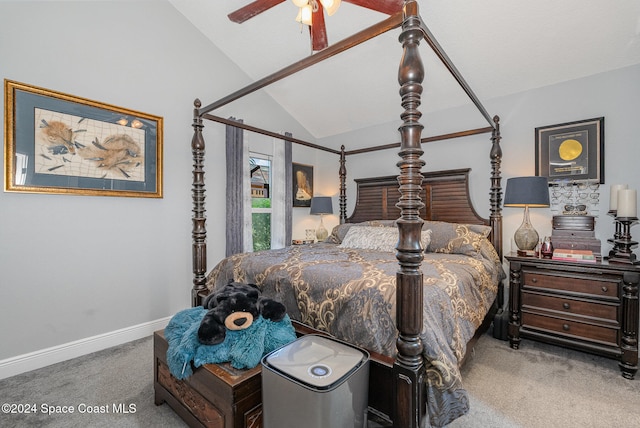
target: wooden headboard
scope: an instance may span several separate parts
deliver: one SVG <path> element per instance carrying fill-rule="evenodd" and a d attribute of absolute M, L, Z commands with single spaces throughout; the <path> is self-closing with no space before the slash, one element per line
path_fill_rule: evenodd
<path fill-rule="evenodd" d="M 479 216 L 471 204 L 469 193 L 469 175 L 470 169 L 458 169 L 423 173 L 423 179 L 421 197 L 426 206 L 421 211 L 421 217 L 426 220 L 443 221 L 457 223 L 490 225 L 489 220 Z M 353 213 L 345 222 L 354 223 L 378 219 L 393 220 L 400 218 L 400 209 L 396 207 L 400 194 L 397 176 L 388 176 L 362 179 L 355 179 L 357 186 L 357 196 L 356 203 Z"/>

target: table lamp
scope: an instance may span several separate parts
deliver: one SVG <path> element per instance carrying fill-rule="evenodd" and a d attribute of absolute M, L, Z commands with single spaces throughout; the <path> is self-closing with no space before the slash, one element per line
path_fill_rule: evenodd
<path fill-rule="evenodd" d="M 530 222 L 529 213 L 529 207 L 533 207 L 537 208 L 550 206 L 548 186 L 548 181 L 546 177 L 533 176 L 531 177 L 517 177 L 508 179 L 506 185 L 504 204 L 505 207 L 524 207 L 524 216 L 522 224 L 516 231 L 514 235 L 514 239 L 517 246 L 520 250 L 527 251 L 533 250 L 539 242 L 539 236 L 537 232 Z"/>
<path fill-rule="evenodd" d="M 315 215 L 320 215 L 320 224 L 316 231 L 316 237 L 318 241 L 323 241 L 328 237 L 328 233 L 327 229 L 323 226 L 323 215 L 328 214 L 333 214 L 332 203 L 331 197 L 323 196 L 313 197 L 312 196 L 310 210 L 310 214 Z"/>

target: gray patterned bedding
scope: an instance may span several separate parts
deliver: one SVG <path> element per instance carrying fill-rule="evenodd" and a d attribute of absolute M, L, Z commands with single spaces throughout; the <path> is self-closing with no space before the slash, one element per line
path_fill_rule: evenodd
<path fill-rule="evenodd" d="M 234 255 L 221 261 L 207 276 L 207 286 L 211 291 L 222 286 L 231 280 L 257 284 L 266 296 L 283 302 L 291 318 L 317 329 L 325 331 L 340 339 L 386 356 L 394 356 L 397 331 L 395 327 L 395 280 L 399 267 L 394 251 L 389 251 L 397 241 L 397 230 L 392 221 L 337 225 L 327 242 L 308 245 L 295 245 L 282 249 Z M 422 270 L 424 274 L 424 323 L 422 335 L 427 373 L 427 389 L 430 420 L 433 425 L 444 425 L 468 411 L 468 398 L 462 386 L 459 364 L 466 352 L 466 345 L 482 322 L 495 299 L 499 283 L 505 276 L 498 256 L 487 237 L 490 229 L 486 226 L 466 225 L 427 221 L 423 228 L 422 244 L 425 250 Z"/>

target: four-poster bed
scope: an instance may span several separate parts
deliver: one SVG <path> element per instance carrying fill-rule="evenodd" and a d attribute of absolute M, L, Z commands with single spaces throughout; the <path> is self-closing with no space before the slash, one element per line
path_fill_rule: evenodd
<path fill-rule="evenodd" d="M 427 378 L 437 372 L 426 370 L 437 364 L 424 358 L 431 345 L 425 347 L 425 314 L 430 318 L 424 299 L 435 287 L 424 288 L 433 283 L 425 278 L 424 270 L 434 271 L 436 276 L 467 276 L 444 265 L 461 265 L 461 258 L 469 258 L 472 266 L 468 275 L 475 277 L 478 289 L 459 293 L 477 294 L 475 301 L 460 300 L 460 305 L 478 305 L 470 309 L 453 308 L 455 317 L 465 318 L 456 311 L 474 319 L 472 334 L 456 336 L 457 341 L 464 337 L 464 343 L 456 344 L 457 364 L 461 364 L 470 342 L 488 327 L 501 304 L 502 219 L 501 160 L 499 118 L 489 116 L 483 106 L 421 20 L 416 0 L 406 0 L 403 12 L 392 16 L 386 20 L 205 107 L 195 100 L 192 148 L 194 162 L 193 177 L 193 305 L 198 305 L 208 292 L 234 275 L 244 278 L 265 273 L 237 273 L 243 255 L 224 260 L 207 276 L 206 247 L 204 159 L 205 145 L 202 133 L 204 119 L 230 125 L 337 154 L 340 158 L 340 226 L 369 221 L 390 223 L 373 225 L 377 227 L 392 226 L 396 231 L 397 250 L 392 253 L 395 272 L 383 274 L 393 279 L 383 294 L 394 291 L 384 307 L 393 309 L 391 324 L 394 329 L 393 350 L 389 351 L 388 336 L 383 340 L 387 345 L 374 349 L 369 392 L 370 407 L 375 414 L 402 428 L 423 426 L 427 420 L 427 402 L 434 399 L 432 391 L 424 385 L 437 380 Z M 369 39 L 400 26 L 402 30 L 399 38 L 404 50 L 398 74 L 402 108 L 401 143 L 348 151 L 344 147 L 339 151 L 211 115 L 211 111 Z M 423 139 L 419 110 L 424 72 L 418 49 L 421 39 L 428 43 L 488 122 L 488 127 Z M 490 216 L 487 220 L 476 213 L 469 196 L 469 170 L 462 170 L 422 173 L 422 143 L 489 132 L 491 136 Z M 356 180 L 358 187 L 356 206 L 351 217 L 346 214 L 346 157 L 354 155 L 397 147 L 400 160 L 396 162 L 400 171 L 398 176 Z M 282 251 L 284 259 L 302 260 L 304 251 L 315 251 L 319 244 L 305 249 L 291 247 Z M 445 239 L 436 234 L 428 239 L 444 240 L 440 247 L 425 240 L 425 230 L 432 234 L 436 230 L 448 230 L 452 235 Z M 382 270 L 388 261 L 374 251 L 369 265 Z M 288 310 L 297 314 L 302 304 L 290 295 L 279 295 L 289 301 Z M 319 323 L 309 326 L 301 323 L 297 325 L 300 333 L 315 331 Z M 447 423 L 461 414 L 437 416 L 435 422 Z M 336 244 L 343 245 L 349 231 L 343 231 Z M 165 389 L 156 375 L 156 395 Z M 340 254 L 355 254 L 352 249 L 340 248 Z M 270 290 L 275 294 L 283 292 L 279 285 Z M 218 426 L 241 426 L 232 421 Z M 279 260 L 266 263 L 271 266 L 286 262 Z M 269 292 L 270 287 L 265 281 L 262 292 Z M 292 270 L 298 269 L 296 263 L 288 263 Z M 491 250 L 483 246 L 486 237 Z M 456 323 L 451 330 L 463 329 Z M 359 337 L 364 334 L 360 331 L 352 334 Z M 353 277 L 341 280 L 352 283 Z M 468 403 L 462 403 L 463 414 Z M 308 320 L 300 313 L 301 321 Z M 336 324 L 347 325 L 349 320 Z"/>

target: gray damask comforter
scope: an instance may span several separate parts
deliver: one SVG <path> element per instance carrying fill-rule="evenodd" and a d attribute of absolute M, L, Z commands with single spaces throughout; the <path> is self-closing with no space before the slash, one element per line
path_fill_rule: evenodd
<path fill-rule="evenodd" d="M 388 356 L 394 356 L 397 332 L 395 326 L 395 285 L 398 263 L 394 252 L 345 247 L 343 243 L 319 243 L 310 245 L 289 246 L 283 249 L 234 255 L 221 261 L 207 276 L 207 288 L 214 290 L 232 280 L 257 284 L 265 296 L 276 299 L 284 303 L 291 318 L 331 334 L 340 339 Z M 459 364 L 466 352 L 466 345 L 490 308 L 496 296 L 498 283 L 505 277 L 499 258 L 488 240 L 484 229 L 478 231 L 477 227 L 428 221 L 425 227 L 431 227 L 432 234 L 422 266 L 424 277 L 424 325 L 421 337 L 423 342 L 427 373 L 428 408 L 431 424 L 441 427 L 468 411 L 468 397 L 462 386 Z M 346 237 L 344 232 L 338 237 L 334 228 L 333 240 L 342 242 Z"/>

